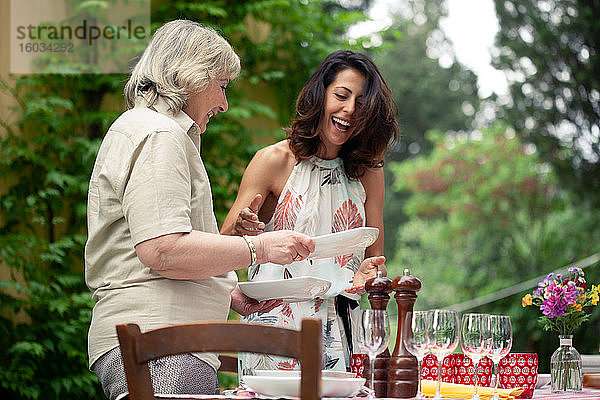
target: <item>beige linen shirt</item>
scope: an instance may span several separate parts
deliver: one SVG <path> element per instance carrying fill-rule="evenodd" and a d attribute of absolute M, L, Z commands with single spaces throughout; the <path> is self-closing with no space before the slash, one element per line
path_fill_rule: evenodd
<path fill-rule="evenodd" d="M 165 278 L 142 264 L 137 257 L 134 246 L 142 241 L 168 234 L 195 230 L 218 234 L 209 179 L 200 155 L 200 129 L 183 111 L 173 116 L 167 111 L 166 103 L 161 100 L 151 110 L 141 97 L 135 107 L 123 113 L 110 127 L 99 150 L 90 181 L 88 197 L 88 239 L 85 249 L 85 278 L 96 302 L 88 335 L 88 353 L 90 367 L 101 355 L 118 346 L 115 325 L 125 323 L 138 323 L 142 331 L 178 324 L 226 320 L 230 304 L 230 293 L 238 282 L 234 272 L 200 280 L 177 280 Z M 196 354 L 216 369 L 220 366 L 216 354 Z"/>

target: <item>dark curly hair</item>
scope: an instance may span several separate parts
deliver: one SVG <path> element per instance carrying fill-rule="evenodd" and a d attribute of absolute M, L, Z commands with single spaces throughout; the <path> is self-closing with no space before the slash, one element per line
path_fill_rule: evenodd
<path fill-rule="evenodd" d="M 289 146 L 298 162 L 317 154 L 322 144 L 317 129 L 323 114 L 326 89 L 332 83 L 339 72 L 348 69 L 354 69 L 363 74 L 366 79 L 362 105 L 355 110 L 355 125 L 353 135 L 343 144 L 339 155 L 343 161 L 346 174 L 353 179 L 357 179 L 364 175 L 368 168 L 380 167 L 384 166 L 384 157 L 389 145 L 397 141 L 400 136 L 397 119 L 397 107 L 389 88 L 373 61 L 365 54 L 348 50 L 341 50 L 329 54 L 306 82 L 299 95 L 296 105 L 296 115 L 290 127 L 285 129 Z"/>

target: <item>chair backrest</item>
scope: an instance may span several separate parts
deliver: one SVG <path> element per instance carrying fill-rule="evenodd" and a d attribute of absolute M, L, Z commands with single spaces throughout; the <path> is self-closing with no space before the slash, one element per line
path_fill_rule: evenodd
<path fill-rule="evenodd" d="M 322 345 L 320 320 L 312 319 L 303 319 L 301 331 L 268 326 L 241 323 L 232 321 L 221 323 L 203 323 L 172 326 L 141 333 L 139 326 L 135 324 L 116 325 L 129 392 L 129 399 L 134 400 L 142 400 L 155 399 L 148 365 L 148 361 L 170 355 L 194 352 L 241 352 L 269 354 L 297 358 L 302 365 L 301 380 L 301 400 L 318 400 L 320 396 Z"/>
<path fill-rule="evenodd" d="M 219 371 L 222 372 L 228 372 L 237 373 L 238 371 L 238 360 L 237 356 L 221 354 L 219 357 L 220 364 Z"/>

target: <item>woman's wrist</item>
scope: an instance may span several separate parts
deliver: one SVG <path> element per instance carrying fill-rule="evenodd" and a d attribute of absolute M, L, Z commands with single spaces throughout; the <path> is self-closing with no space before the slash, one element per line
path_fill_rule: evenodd
<path fill-rule="evenodd" d="M 257 265 L 257 252 L 255 244 L 253 240 L 254 239 L 252 239 L 245 235 L 241 236 L 245 241 L 249 250 L 250 254 L 250 262 L 249 267 L 251 267 Z"/>
<path fill-rule="evenodd" d="M 250 236 L 250 240 L 252 240 L 256 249 L 257 264 L 262 264 L 270 261 L 266 258 L 266 257 L 263 240 L 260 235 L 256 235 L 258 236 Z"/>

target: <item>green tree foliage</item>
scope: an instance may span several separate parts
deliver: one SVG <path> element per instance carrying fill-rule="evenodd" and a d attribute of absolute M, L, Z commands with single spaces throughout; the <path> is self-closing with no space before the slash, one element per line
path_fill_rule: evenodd
<path fill-rule="evenodd" d="M 398 106 L 402 139 L 399 146 L 388 155 L 388 161 L 400 161 L 431 152 L 432 145 L 425 135 L 428 130 L 454 131 L 469 130 L 472 126 L 475 112 L 479 107 L 479 99 L 477 95 L 477 76 L 455 61 L 445 68 L 441 66 L 438 58 L 444 53 L 450 60 L 453 56 L 450 45 L 439 27 L 439 19 L 447 14 L 444 2 L 421 0 L 417 1 L 404 1 L 400 11 L 393 18 L 393 22 L 389 31 L 383 34 L 383 49 L 375 55 L 376 61 L 391 89 Z M 402 210 L 402 205 L 406 199 L 406 194 L 402 192 L 387 190 L 384 208 L 385 222 L 384 253 L 391 260 L 394 255 L 396 231 L 407 219 Z M 392 187 L 395 181 L 404 178 L 392 174 L 389 168 L 385 168 L 386 187 Z"/>
<path fill-rule="evenodd" d="M 393 189 L 407 191 L 412 195 L 403 207 L 410 220 L 399 229 L 393 266 L 388 264 L 391 276 L 398 275 L 403 267 L 410 267 L 411 272 L 422 280 L 423 285 L 416 305 L 420 309 L 448 306 L 509 287 L 525 280 L 539 276 L 599 251 L 600 229 L 595 222 L 594 209 L 572 205 L 569 193 L 560 189 L 552 168 L 542 161 L 532 145 L 523 144 L 511 128 L 498 124 L 488 129 L 452 135 L 432 131 L 427 134 L 435 147 L 430 154 L 390 165 L 391 171 L 399 177 Z M 520 298 L 523 294 L 482 306 L 478 310 L 512 315 L 515 334 L 515 351 L 539 351 L 541 346 L 557 347 L 550 334 L 543 334 L 536 321 L 538 316 L 521 309 Z M 589 271 L 588 282 L 599 282 L 599 271 Z M 597 351 L 598 343 L 591 343 L 580 350 Z M 596 317 L 592 327 L 599 325 Z"/>
<path fill-rule="evenodd" d="M 495 0 L 496 9 L 501 29 L 497 37 L 497 43 L 500 48 L 499 54 L 494 60 L 494 66 L 507 72 L 509 78 L 512 101 L 504 108 L 507 121 L 515 127 L 524 140 L 535 144 L 544 160 L 552 163 L 563 185 L 571 187 L 583 197 L 593 200 L 595 208 L 600 205 L 600 63 L 598 55 L 600 35 L 600 2 L 584 0 L 515 1 Z"/>
<path fill-rule="evenodd" d="M 366 18 L 363 12 L 354 10 L 348 11 L 336 1 L 265 0 L 248 2 L 226 1 L 199 2 L 191 1 L 161 2 L 153 18 L 158 21 L 166 21 L 178 18 L 189 18 L 211 25 L 229 39 L 241 58 L 242 72 L 238 84 L 231 84 L 228 90 L 229 111 L 211 122 L 202 138 L 203 155 L 209 175 L 213 183 L 213 193 L 216 213 L 219 221 L 223 220 L 233 201 L 245 166 L 259 147 L 253 144 L 253 137 L 260 136 L 283 139 L 283 131 L 251 130 L 245 129 L 243 123 L 256 114 L 276 119 L 283 126 L 288 124 L 293 116 L 296 98 L 304 82 L 326 55 L 335 50 L 350 47 L 343 35 L 348 26 Z M 260 101 L 248 100 L 260 83 L 266 83 L 276 90 L 277 108 L 273 109 Z M 350 6 L 359 8 L 363 2 L 354 2 Z M 156 28 L 163 22 L 156 22 Z"/>
<path fill-rule="evenodd" d="M 116 91 L 121 84 L 118 76 L 21 76 L 13 93 L 18 102 L 16 114 L 21 116 L 14 126 L 5 125 L 6 133 L 0 142 L 0 175 L 9 188 L 0 196 L 2 223 L 0 227 L 0 261 L 10 268 L 11 280 L 1 281 L 0 358 L 0 383 L 9 398 L 57 398 L 65 396 L 87 398 L 97 397 L 95 378 L 87 370 L 86 340 L 92 305 L 90 294 L 82 279 L 82 252 L 85 241 L 86 196 L 89 176 L 102 133 L 118 113 L 100 110 L 99 103 L 105 94 Z"/>
<path fill-rule="evenodd" d="M 88 181 L 99 144 L 109 125 L 123 109 L 120 99 L 126 75 L 67 75 L 27 75 L 10 82 L 2 82 L 2 89 L 16 97 L 18 122 L 0 121 L 0 174 L 4 188 L 0 195 L 0 263 L 9 267 L 10 277 L 0 282 L 0 393 L 3 398 L 62 398 L 80 399 L 103 398 L 95 376 L 87 370 L 86 340 L 93 302 L 83 279 L 83 247 L 86 239 L 85 222 Z M 266 0 L 249 2 L 229 1 L 193 1 L 159 2 L 154 4 L 153 29 L 170 19 L 185 18 L 200 21 L 213 26 L 225 35 L 242 57 L 243 73 L 238 83 L 231 85 L 228 95 L 230 110 L 210 123 L 202 139 L 202 152 L 213 186 L 215 210 L 219 219 L 223 218 L 235 196 L 243 169 L 257 148 L 253 141 L 254 135 L 275 133 L 244 129 L 244 123 L 253 116 L 264 115 L 284 123 L 289 120 L 299 88 L 325 55 L 334 50 L 349 47 L 342 35 L 348 26 L 365 17 L 359 9 L 369 2 L 350 2 L 351 11 L 332 1 Z M 256 84 L 266 83 L 277 89 L 280 109 L 273 109 L 262 102 L 245 100 Z M 267 24 L 268 32 L 266 38 L 250 41 L 248 18 Z"/>

